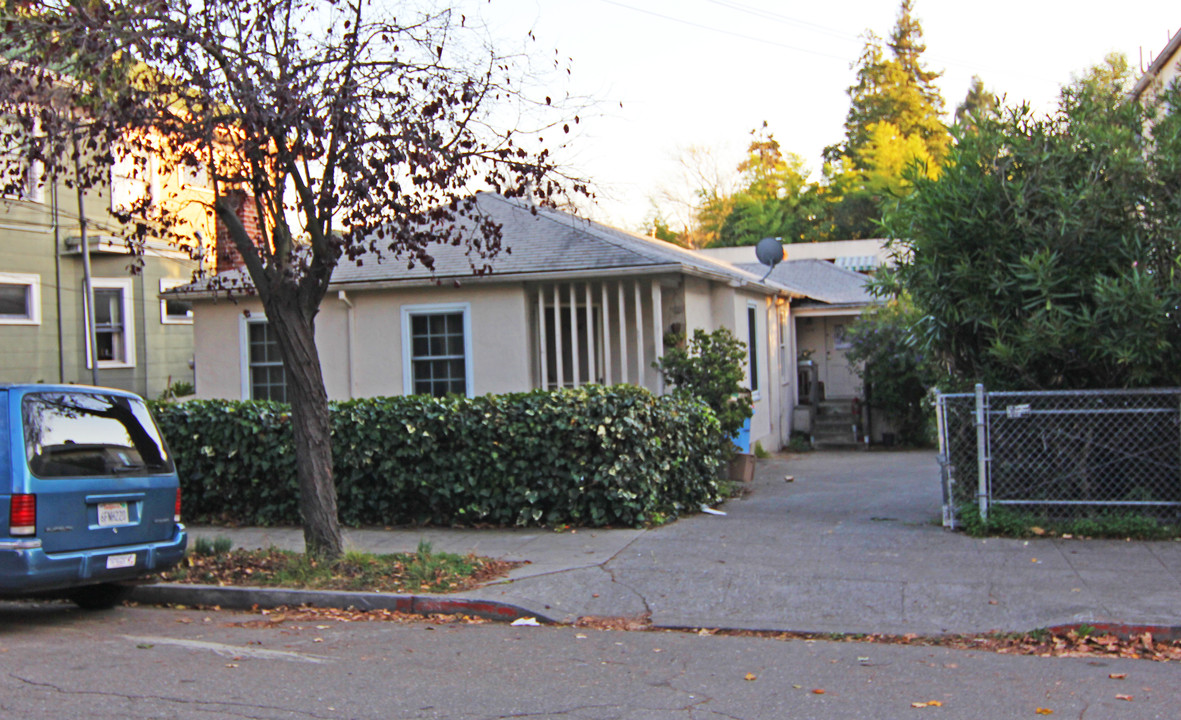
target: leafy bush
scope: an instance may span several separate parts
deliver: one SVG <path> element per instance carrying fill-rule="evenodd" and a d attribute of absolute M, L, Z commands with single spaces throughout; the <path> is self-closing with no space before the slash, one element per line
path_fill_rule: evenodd
<path fill-rule="evenodd" d="M 667 519 L 719 498 L 720 432 L 714 412 L 697 400 L 680 396 L 658 397 L 635 386 L 590 386 L 573 390 L 545 391 L 473 398 L 413 396 L 351 400 L 332 404 L 334 464 L 340 520 L 349 525 L 414 523 L 524 525 L 642 526 L 658 517 Z M 186 516 L 203 521 L 229 521 L 262 525 L 298 523 L 299 514 L 289 406 L 271 402 L 191 401 L 155 406 L 156 415 L 179 468 Z"/>
<path fill-rule="evenodd" d="M 980 381 L 995 389 L 1060 389 L 1171 386 L 1181 383 L 1181 325 L 1176 314 L 1181 301 L 1181 256 L 1177 229 L 1181 224 L 1181 195 L 1177 181 L 1181 157 L 1181 84 L 1162 90 L 1159 107 L 1130 100 L 1122 89 L 1095 80 L 1100 73 L 1063 90 L 1058 113 L 1041 118 L 1027 106 L 1006 109 L 959 130 L 942 175 L 937 179 L 913 176 L 914 190 L 886 218 L 885 228 L 902 259 L 890 279 L 909 292 L 924 321 L 915 332 L 928 354 L 940 356 L 953 376 L 965 385 Z"/>
<path fill-rule="evenodd" d="M 851 347 L 847 354 L 848 360 L 854 364 L 867 389 L 867 399 L 870 405 L 886 412 L 895 426 L 903 444 L 924 445 L 930 440 L 927 434 L 931 412 L 925 401 L 928 390 L 933 384 L 934 370 L 927 354 L 916 343 L 913 330 L 922 319 L 904 294 L 865 312 L 850 329 Z"/>
<path fill-rule="evenodd" d="M 725 327 L 709 333 L 697 328 L 687 347 L 682 342 L 683 336 L 671 337 L 665 355 L 651 365 L 663 374 L 665 382 L 694 395 L 707 404 L 716 415 L 724 437 L 733 437 L 753 414 L 752 403 L 749 393 L 743 386 L 747 355 L 746 344 L 740 341 Z"/>

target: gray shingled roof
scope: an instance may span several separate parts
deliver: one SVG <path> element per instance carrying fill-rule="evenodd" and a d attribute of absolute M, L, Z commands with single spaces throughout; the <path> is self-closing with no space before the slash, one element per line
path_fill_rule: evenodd
<path fill-rule="evenodd" d="M 794 293 L 829 304 L 840 305 L 861 305 L 873 303 L 874 299 L 867 290 L 868 276 L 840 268 L 828 261 L 815 259 L 785 260 L 778 264 L 769 276 L 768 280 Z M 737 266 L 746 270 L 759 273 L 760 277 L 766 273 L 766 266 L 756 263 L 742 263 Z"/>
<path fill-rule="evenodd" d="M 539 208 L 495 194 L 478 194 L 478 210 L 502 225 L 504 246 L 512 251 L 502 251 L 491 263 L 492 275 L 473 278 L 473 264 L 484 264 L 463 246 L 432 244 L 425 249 L 434 259 L 434 273 L 420 263 L 409 269 L 406 258 L 386 255 L 380 262 L 373 255 L 363 255 L 360 266 L 344 258 L 333 274 L 332 288 L 413 284 L 440 281 L 518 282 L 534 278 L 599 276 L 630 273 L 680 272 L 736 283 L 768 293 L 785 292 L 831 304 L 865 305 L 873 300 L 865 290 L 866 277 L 820 260 L 791 260 L 780 263 L 765 283 L 759 280 L 766 274 L 766 267 L 757 263 L 732 264 L 656 239 L 632 234 L 558 210 Z M 204 295 L 202 283 L 187 290 Z M 239 277 L 245 274 L 233 271 L 222 278 Z"/>
<path fill-rule="evenodd" d="M 758 286 L 758 276 L 724 262 L 706 257 L 660 240 L 635 235 L 557 210 L 533 207 L 527 204 L 490 193 L 480 193 L 477 200 L 479 211 L 502 225 L 503 244 L 509 251 L 503 251 L 490 263 L 493 273 L 487 280 L 519 280 L 555 274 L 600 275 L 623 271 L 678 271 L 736 281 Z M 361 266 L 344 259 L 334 273 L 333 285 L 416 282 L 434 280 L 471 279 L 474 265 L 482 265 L 483 261 L 468 254 L 464 246 L 432 244 L 425 251 L 434 258 L 434 274 L 420 264 L 408 269 L 406 258 L 386 257 L 380 262 L 365 256 Z"/>

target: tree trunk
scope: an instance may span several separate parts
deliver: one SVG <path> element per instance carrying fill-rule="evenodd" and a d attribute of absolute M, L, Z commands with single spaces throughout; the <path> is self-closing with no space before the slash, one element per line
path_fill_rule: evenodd
<path fill-rule="evenodd" d="M 314 322 L 312 318 L 305 318 L 295 297 L 284 298 L 284 288 L 272 293 L 266 308 L 268 321 L 275 332 L 282 351 L 286 373 L 288 399 L 292 406 L 291 420 L 293 425 L 297 470 L 300 492 L 300 509 L 307 555 L 323 559 L 335 559 L 343 554 L 343 544 L 338 519 L 329 410 L 320 361 L 314 340 Z"/>

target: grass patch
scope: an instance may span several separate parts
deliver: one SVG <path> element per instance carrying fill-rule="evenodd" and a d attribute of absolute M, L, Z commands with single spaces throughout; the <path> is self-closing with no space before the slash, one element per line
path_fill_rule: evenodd
<path fill-rule="evenodd" d="M 1053 519 L 1037 513 L 1020 511 L 1001 506 L 991 507 L 987 521 L 981 521 L 976 505 L 964 505 L 957 510 L 957 516 L 967 534 L 976 537 L 996 536 L 1022 538 L 1038 536 L 1154 540 L 1181 538 L 1181 525 L 1163 521 L 1156 518 L 1121 510 L 1098 510 L 1086 516 L 1066 519 Z"/>
<path fill-rule="evenodd" d="M 203 545 L 200 538 L 180 566 L 161 574 L 164 582 L 241 586 L 406 593 L 426 592 L 441 593 L 462 591 L 503 576 L 520 564 L 471 555 L 436 552 L 424 540 L 415 552 L 382 555 L 350 551 L 334 562 L 323 562 L 308 558 L 305 554 L 273 548 L 253 550 L 240 549 L 212 552 L 218 541 Z"/>
<path fill-rule="evenodd" d="M 798 431 L 793 433 L 787 446 L 788 450 L 795 453 L 808 452 L 812 451 L 813 447 L 810 439 L 807 434 Z"/>

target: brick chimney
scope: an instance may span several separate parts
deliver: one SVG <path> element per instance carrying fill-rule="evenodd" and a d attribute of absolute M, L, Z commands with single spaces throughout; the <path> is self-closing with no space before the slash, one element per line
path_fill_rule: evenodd
<path fill-rule="evenodd" d="M 226 199 L 234 208 L 235 214 L 239 219 L 256 246 L 263 242 L 262 231 L 253 197 L 243 190 L 234 190 L 227 192 Z M 216 272 L 219 273 L 244 266 L 237 248 L 229 236 L 228 230 L 219 219 L 217 225 L 216 254 Z"/>

